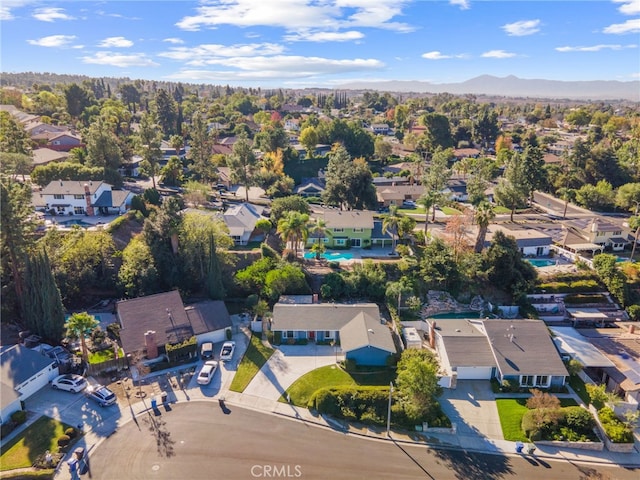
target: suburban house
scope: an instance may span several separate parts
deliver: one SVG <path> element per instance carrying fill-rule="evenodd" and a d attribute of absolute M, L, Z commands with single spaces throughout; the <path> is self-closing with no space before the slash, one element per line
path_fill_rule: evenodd
<path fill-rule="evenodd" d="M 386 186 L 405 185 L 410 183 L 409 177 L 399 176 L 394 175 L 390 177 L 385 176 L 373 177 L 372 182 L 373 180 L 373 185 L 377 187 L 382 186 Z"/>
<path fill-rule="evenodd" d="M 134 193 L 123 190 L 112 190 L 112 186 L 101 181 L 67 181 L 57 180 L 51 182 L 39 192 L 40 198 L 36 204 L 43 205 L 46 211 L 53 211 L 59 215 L 86 215 L 90 216 L 99 215 L 122 214 L 129 208 Z"/>
<path fill-rule="evenodd" d="M 614 251 L 622 251 L 628 243 L 627 237 L 629 232 L 625 232 L 623 227 L 605 218 L 599 217 L 593 217 L 591 218 L 583 218 L 564 222 L 565 225 L 576 233 L 589 243 L 608 248 Z M 571 245 L 566 246 L 571 247 Z"/>
<path fill-rule="evenodd" d="M 25 126 L 25 130 L 31 137 L 45 133 L 49 133 L 58 134 L 63 132 L 68 131 L 68 128 L 56 125 L 49 124 L 40 122 L 30 122 Z"/>
<path fill-rule="evenodd" d="M 185 159 L 186 152 L 183 144 L 177 151 L 166 139 L 161 141 L 160 149 L 162 153 L 163 157 L 163 162 L 168 161 L 172 156 L 177 156 L 181 159 Z"/>
<path fill-rule="evenodd" d="M 59 162 L 66 161 L 69 156 L 68 152 L 61 151 L 57 151 L 49 148 L 39 148 L 32 151 L 33 162 L 33 166 L 43 166 L 53 162 Z"/>
<path fill-rule="evenodd" d="M 517 245 L 523 256 L 547 256 L 550 252 L 550 247 L 553 242 L 552 237 L 548 234 L 531 228 L 513 229 L 498 225 L 489 225 L 485 241 L 485 247 L 488 247 L 492 242 L 493 238 L 498 231 L 501 231 L 504 235 L 513 237 Z"/>
<path fill-rule="evenodd" d="M 335 304 L 331 303 L 295 304 L 277 302 L 274 306 L 271 330 L 280 334 L 283 343 L 294 343 L 299 340 L 322 342 L 333 342 L 339 344 L 346 359 L 352 359 L 359 365 L 386 365 L 389 355 L 396 353 L 395 345 L 389 328 L 381 322 L 378 306 L 372 303 L 358 304 Z"/>
<path fill-rule="evenodd" d="M 468 199 L 467 187 L 467 183 L 464 179 L 453 178 L 448 181 L 446 186 L 443 191 L 444 194 L 449 197 L 452 201 L 461 202 L 466 202 Z"/>
<path fill-rule="evenodd" d="M 543 321 L 539 320 L 521 319 L 515 320 L 492 319 L 481 322 L 483 329 L 489 341 L 497 367 L 495 378 L 499 381 L 513 381 L 522 387 L 551 388 L 558 388 L 564 386 L 568 373 Z"/>
<path fill-rule="evenodd" d="M 465 158 L 478 158 L 481 153 L 479 149 L 475 148 L 458 148 L 454 150 L 454 155 L 457 160 L 461 160 Z"/>
<path fill-rule="evenodd" d="M 414 201 L 420 198 L 425 192 L 424 186 L 420 185 L 405 185 L 394 185 L 376 186 L 376 194 L 379 205 L 383 207 L 388 207 L 392 205 L 401 206 L 404 200 L 410 200 Z"/>
<path fill-rule="evenodd" d="M 300 120 L 295 118 L 285 119 L 284 126 L 285 130 L 290 131 L 296 131 L 296 132 L 300 130 Z"/>
<path fill-rule="evenodd" d="M 469 379 L 496 379 L 500 382 L 507 381 L 513 382 L 522 387 L 551 388 L 563 386 L 568 373 L 543 321 L 523 319 L 514 320 L 498 319 L 475 320 L 469 319 L 428 320 L 429 342 L 438 351 L 444 376 L 449 376 L 449 388 L 455 388 L 456 380 Z"/>
<path fill-rule="evenodd" d="M 370 131 L 375 135 L 388 135 L 390 131 L 390 129 L 389 125 L 380 123 L 373 123 L 369 128 Z"/>
<path fill-rule="evenodd" d="M 46 144 L 47 148 L 58 151 L 63 151 L 68 152 L 74 148 L 79 148 L 84 147 L 81 137 L 72 133 L 68 131 L 66 131 L 57 134 L 49 138 Z"/>
<path fill-rule="evenodd" d="M 3 423 L 9 419 L 12 413 L 22 409 L 21 402 L 24 401 L 60 374 L 55 360 L 28 348 L 21 344 L 0 347 L 0 423 Z"/>
<path fill-rule="evenodd" d="M 262 216 L 264 207 L 247 203 L 233 204 L 224 212 L 223 217 L 224 222 L 228 226 L 230 234 L 236 245 L 247 245 L 254 233 L 256 224 L 260 219 L 267 218 Z"/>
<path fill-rule="evenodd" d="M 356 210 L 349 211 L 329 210 L 324 210 L 323 219 L 325 223 L 325 233 L 322 240 L 328 248 L 343 248 L 354 247 L 358 248 L 372 246 L 372 235 L 374 227 L 374 223 L 373 212 Z M 321 237 L 310 235 L 307 241 L 307 246 L 319 242 Z"/>
<path fill-rule="evenodd" d="M 325 189 L 326 181 L 322 178 L 313 177 L 309 178 L 304 178 L 299 185 L 295 187 L 294 192 L 296 194 L 306 198 L 311 197 L 321 197 Z"/>
<path fill-rule="evenodd" d="M 232 327 L 231 319 L 223 301 L 208 301 L 191 305 L 185 308 L 178 290 L 168 292 L 120 301 L 116 305 L 116 315 L 121 326 L 120 335 L 123 349 L 126 355 L 144 353 L 148 359 L 159 357 L 166 344 L 176 344 L 195 336 L 199 344 L 205 341 L 222 342 L 226 337 L 226 330 Z"/>

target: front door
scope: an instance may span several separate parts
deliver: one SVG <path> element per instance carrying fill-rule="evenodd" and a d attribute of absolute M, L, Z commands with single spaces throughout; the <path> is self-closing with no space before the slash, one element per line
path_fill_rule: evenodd
<path fill-rule="evenodd" d="M 351 241 L 351 247 L 355 247 L 357 248 L 361 247 L 361 239 L 357 238 L 353 238 L 349 241 Z"/>
<path fill-rule="evenodd" d="M 315 331 L 311 331 L 307 332 L 309 333 L 309 338 L 311 341 L 315 341 Z"/>

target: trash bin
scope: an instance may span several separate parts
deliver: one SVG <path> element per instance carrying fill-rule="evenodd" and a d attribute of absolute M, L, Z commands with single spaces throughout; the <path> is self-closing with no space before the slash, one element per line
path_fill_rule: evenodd
<path fill-rule="evenodd" d="M 524 444 L 522 442 L 518 441 L 516 444 L 515 448 L 517 453 L 522 453 L 523 447 L 524 449 Z"/>
<path fill-rule="evenodd" d="M 165 393 L 163 393 L 161 397 L 161 400 L 162 404 L 166 404 L 167 402 L 167 394 Z"/>
<path fill-rule="evenodd" d="M 157 401 L 155 397 L 152 399 L 151 400 L 151 408 L 155 410 L 157 407 Z"/>
<path fill-rule="evenodd" d="M 536 449 L 535 445 L 531 444 L 528 445 L 528 449 L 527 451 L 530 455 L 534 454 L 534 453 Z"/>

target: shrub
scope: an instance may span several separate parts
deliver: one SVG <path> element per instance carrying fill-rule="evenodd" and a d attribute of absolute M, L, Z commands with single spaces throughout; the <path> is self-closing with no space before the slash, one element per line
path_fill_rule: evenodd
<path fill-rule="evenodd" d="M 602 295 L 595 295 L 575 294 L 571 294 L 573 295 L 568 295 L 564 297 L 564 304 L 582 304 L 599 303 L 606 302 L 606 298 Z"/>
<path fill-rule="evenodd" d="M 347 372 L 352 372 L 356 370 L 357 366 L 356 361 L 352 359 L 345 359 L 344 363 L 344 367 Z"/>
<path fill-rule="evenodd" d="M 302 339 L 297 339 L 296 344 L 299 345 L 307 345 L 308 343 L 308 339 L 306 338 L 300 338 Z"/>
<path fill-rule="evenodd" d="M 607 394 L 605 390 L 605 386 L 603 385 L 586 384 L 585 387 L 589 396 L 591 400 L 591 404 L 598 410 L 602 409 L 608 399 Z"/>
<path fill-rule="evenodd" d="M 5 422 L 7 423 L 3 423 L 0 427 L 0 438 L 4 438 L 8 435 L 15 429 L 17 425 L 13 422 Z"/>
<path fill-rule="evenodd" d="M 329 268 L 333 269 L 335 270 L 340 268 L 340 266 L 339 262 L 333 261 L 328 263 Z"/>
<path fill-rule="evenodd" d="M 577 406 L 573 407 L 566 407 L 563 409 L 564 415 L 564 419 L 563 423 L 569 428 L 579 433 L 590 433 L 593 429 L 595 425 L 595 421 L 591 413 L 587 409 Z"/>
<path fill-rule="evenodd" d="M 628 306 L 627 308 L 627 312 L 629 316 L 632 321 L 640 321 L 640 305 L 634 305 L 636 304 Z"/>
<path fill-rule="evenodd" d="M 13 413 L 12 412 L 11 418 L 12 422 L 13 422 L 17 425 L 19 425 L 25 422 L 27 416 L 25 411 L 20 410 Z"/>
<path fill-rule="evenodd" d="M 76 429 L 74 427 L 70 427 L 65 430 L 64 434 L 71 438 L 71 439 L 76 437 L 77 433 Z"/>
<path fill-rule="evenodd" d="M 616 417 L 614 411 L 608 407 L 604 407 L 598 411 L 598 416 L 605 432 L 609 439 L 614 443 L 633 443 L 633 434 L 632 430 Z"/>
<path fill-rule="evenodd" d="M 502 381 L 501 386 L 501 390 L 504 392 L 512 393 L 519 392 L 521 387 L 520 386 L 518 381 L 514 379 L 507 379 Z"/>
<path fill-rule="evenodd" d="M 70 442 L 71 438 L 67 435 L 66 434 L 59 437 L 58 438 L 57 443 L 59 447 L 63 448 L 67 446 Z"/>
<path fill-rule="evenodd" d="M 280 331 L 277 331 L 273 332 L 273 341 L 275 345 L 280 345 L 282 341 L 282 332 Z"/>
<path fill-rule="evenodd" d="M 228 327 L 225 331 L 226 338 L 227 340 L 231 340 L 232 338 L 232 330 L 229 328 Z"/>
<path fill-rule="evenodd" d="M 261 254 L 263 258 L 271 258 L 276 260 L 280 260 L 280 256 L 276 250 L 269 245 L 263 242 L 260 246 Z"/>

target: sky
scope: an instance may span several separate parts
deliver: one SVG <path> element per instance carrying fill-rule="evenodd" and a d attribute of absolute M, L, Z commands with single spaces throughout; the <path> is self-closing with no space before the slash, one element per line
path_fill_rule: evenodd
<path fill-rule="evenodd" d="M 355 81 L 412 80 L 436 83 L 462 82 L 482 74 L 556 80 L 640 80 L 640 0 L 507 1 L 471 0 L 227 0 L 178 1 L 148 0 L 68 1 L 0 0 L 1 53 L 0 64 L 2 72 L 45 72 L 217 84 L 253 87 L 332 87 Z"/>

